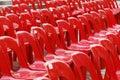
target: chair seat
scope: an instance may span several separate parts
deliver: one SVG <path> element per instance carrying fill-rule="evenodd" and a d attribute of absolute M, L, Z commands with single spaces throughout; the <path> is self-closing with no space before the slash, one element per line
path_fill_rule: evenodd
<path fill-rule="evenodd" d="M 41 70 L 39 71 L 44 70 L 45 72 L 46 68 L 45 70 L 45 65 L 43 61 L 35 61 L 33 64 L 29 65 L 30 68 L 34 70 Z"/>
<path fill-rule="evenodd" d="M 89 55 L 90 51 L 90 47 L 88 46 L 81 45 L 77 44 L 72 44 L 67 48 L 70 50 L 76 51 L 80 51 L 84 52 Z"/>
<path fill-rule="evenodd" d="M 12 76 L 15 78 L 20 79 L 33 79 L 38 77 L 43 76 L 48 72 L 44 71 L 34 71 L 24 68 L 19 69 L 17 72 L 12 72 Z"/>
<path fill-rule="evenodd" d="M 68 50 L 57 49 L 55 53 L 56 54 L 48 54 L 44 57 L 45 59 L 45 61 L 57 60 L 64 61 L 66 63 L 71 64 L 72 62 L 71 58 L 71 54 L 68 54 L 66 51 Z M 74 52 L 73 51 L 73 53 L 74 53 Z"/>

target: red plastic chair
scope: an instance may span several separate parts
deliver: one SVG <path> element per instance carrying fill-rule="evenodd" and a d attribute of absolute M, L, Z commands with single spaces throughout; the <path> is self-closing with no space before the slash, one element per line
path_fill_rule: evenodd
<path fill-rule="evenodd" d="M 2 54 L 4 54 L 3 58 L 6 59 L 4 60 L 2 65 L 6 65 L 4 66 L 6 69 L 4 69 L 5 70 L 3 74 L 6 74 L 6 75 L 8 74 L 8 75 L 11 75 L 13 78 L 16 78 L 16 79 L 34 79 L 34 78 L 37 78 L 41 76 L 41 77 L 44 76 L 46 74 L 46 71 L 33 71 L 28 68 L 27 63 L 23 56 L 24 56 L 20 50 L 20 48 L 19 45 L 18 45 L 17 40 L 12 38 L 12 37 L 5 36 L 0 38 L 1 46 L 2 47 L 2 51 L 3 53 Z M 16 63 L 18 63 L 17 65 L 14 65 L 14 63 L 12 59 L 12 54 L 16 54 L 17 57 Z M 12 69 L 15 68 L 15 66 L 17 67 L 16 69 Z M 17 66 L 18 65 L 18 67 Z M 20 74 L 18 75 L 18 74 Z M 5 66 L 6 66 L 6 67 Z"/>
<path fill-rule="evenodd" d="M 22 13 L 20 14 L 20 18 L 23 28 L 24 26 L 24 31 L 26 31 L 30 32 L 31 27 L 35 25 L 34 19 L 32 17 L 29 13 Z"/>
<path fill-rule="evenodd" d="M 81 46 L 77 44 L 71 44 L 73 45 L 69 48 L 70 47 L 66 45 L 64 40 L 62 40 L 63 36 L 61 37 L 60 35 L 58 38 L 58 36 L 55 29 L 53 28 L 55 27 L 49 24 L 44 24 L 43 26 L 46 32 L 49 37 L 50 44 L 51 43 L 53 44 L 51 44 L 54 50 L 56 51 L 55 54 L 59 56 L 65 56 L 67 58 L 66 62 L 69 63 L 71 62 L 71 55 L 75 53 L 73 52 L 83 51 L 87 52 L 88 51 L 88 47 L 86 46 Z"/>
<path fill-rule="evenodd" d="M 89 47 L 88 44 L 86 45 L 86 43 L 88 43 L 89 42 L 90 45 L 90 42 L 89 41 L 87 41 L 86 40 L 82 42 L 83 44 L 81 45 L 81 42 L 80 43 L 77 40 L 75 36 L 75 33 L 73 27 L 70 26 L 70 24 L 67 22 L 63 20 L 57 20 L 57 23 L 60 31 L 60 36 L 61 36 L 61 39 L 63 44 L 64 43 L 64 46 L 68 49 L 70 50 L 82 51 L 88 54 L 90 53 L 89 51 L 90 51 L 90 49 Z M 67 30 L 69 36 L 65 36 L 64 32 L 63 32 L 63 29 L 66 29 Z M 66 41 L 66 39 L 65 39 L 66 37 L 70 37 L 68 41 Z M 68 44 L 66 44 L 68 42 Z M 65 37 L 64 36 L 65 36 Z"/>
<path fill-rule="evenodd" d="M 69 22 L 71 27 L 73 27 L 72 30 L 74 28 L 75 35 L 77 38 L 77 44 L 83 45 L 86 46 L 84 45 L 88 46 L 94 43 L 94 44 L 97 43 L 98 43 L 98 41 L 94 41 L 92 38 L 92 40 L 88 40 L 90 36 L 94 35 L 93 34 L 91 30 L 90 31 L 90 26 L 86 19 L 86 17 L 85 17 L 81 15 L 82 16 L 79 15 L 80 20 L 76 19 L 77 18 L 69 17 L 68 20 Z M 82 23 L 83 22 L 85 23 Z M 93 36 L 93 38 L 94 38 L 94 37 Z"/>
<path fill-rule="evenodd" d="M 43 53 L 41 53 L 41 49 L 39 48 L 38 47 L 38 46 L 34 38 L 30 33 L 24 31 L 20 31 L 16 33 L 19 44 L 23 54 L 25 58 L 25 59 L 28 63 L 29 68 L 33 70 L 45 70 Z"/>
<path fill-rule="evenodd" d="M 70 67 L 68 67 L 70 66 L 65 63 L 61 61 L 53 61 L 55 60 L 48 62 L 46 65 L 49 75 L 50 79 L 53 80 L 59 80 L 57 79 L 64 80 L 75 80 L 75 77 Z"/>
<path fill-rule="evenodd" d="M 111 60 L 110 56 L 108 52 L 102 45 L 97 44 L 95 45 L 91 45 L 91 50 L 93 55 L 93 59 L 95 62 L 93 63 L 98 63 L 94 66 L 99 66 L 99 62 L 98 61 L 100 57 L 103 61 L 104 59 L 105 65 L 105 69 L 106 69 L 104 77 L 104 79 L 108 80 L 109 79 L 118 80 L 119 78 L 118 74 L 120 74 L 115 70 L 114 65 L 112 59 Z M 98 71 L 100 69 L 99 67 Z"/>
<path fill-rule="evenodd" d="M 12 13 L 7 14 L 5 15 L 13 24 L 14 30 L 18 31 L 23 30 L 24 30 L 22 26 L 21 22 L 19 18 L 16 14 Z"/>
<path fill-rule="evenodd" d="M 13 37 L 15 37 L 15 33 L 12 23 L 9 19 L 4 16 L 0 16 L 0 27 L 1 25 L 0 30 L 0 35 L 2 36 L 7 35 Z"/>
<path fill-rule="evenodd" d="M 72 56 L 73 64 L 75 65 L 73 65 L 76 69 L 74 70 L 78 70 L 76 72 L 78 73 L 75 73 L 79 76 L 79 80 L 83 80 L 84 79 L 83 76 L 82 70 L 83 66 L 86 70 L 89 70 L 87 71 L 91 74 L 88 76 L 87 76 L 89 79 L 90 75 L 92 80 L 97 80 L 95 79 L 99 80 L 100 79 L 96 69 L 92 61 L 89 56 L 82 52 L 79 53 L 77 53 Z"/>
<path fill-rule="evenodd" d="M 38 27 L 32 27 L 32 31 L 31 29 L 33 36 L 34 34 L 36 41 L 37 39 L 38 44 L 42 50 L 42 51 L 44 54 L 43 55 L 45 60 L 48 61 L 54 59 L 60 60 L 70 64 L 71 62 L 71 54 L 72 54 L 76 51 L 72 51 L 66 50 L 63 48 L 61 43 L 60 40 L 59 40 L 55 30 L 52 26 L 51 28 L 51 25 L 47 23 L 46 23 L 44 24 L 43 25 L 43 26 L 45 30 L 45 31 L 42 29 Z M 51 33 L 52 35 L 50 38 Z M 46 53 L 44 53 L 45 50 Z M 58 45 L 58 49 L 57 47 Z"/>

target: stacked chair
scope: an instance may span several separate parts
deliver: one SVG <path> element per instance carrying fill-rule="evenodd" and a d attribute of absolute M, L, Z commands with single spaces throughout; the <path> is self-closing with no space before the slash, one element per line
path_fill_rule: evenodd
<path fill-rule="evenodd" d="M 11 8 L 7 7 L 3 7 L 0 11 L 0 80 L 120 80 L 120 74 L 119 72 L 120 68 L 120 61 L 119 57 L 120 53 L 120 27 L 119 23 L 120 11 L 119 5 L 118 5 L 116 0 L 99 0 L 95 1 L 85 0 L 12 0 L 12 4 Z"/>

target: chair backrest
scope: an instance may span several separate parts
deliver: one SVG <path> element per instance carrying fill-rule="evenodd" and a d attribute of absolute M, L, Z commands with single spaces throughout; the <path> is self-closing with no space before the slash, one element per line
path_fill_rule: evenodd
<path fill-rule="evenodd" d="M 65 39 L 66 38 L 70 37 L 70 41 L 69 39 L 70 43 L 77 43 L 77 37 L 75 37 L 75 35 L 74 28 L 70 25 L 71 24 L 64 20 L 57 20 L 56 22 L 59 28 L 60 34 L 62 38 L 63 36 L 64 41 L 63 39 L 64 42 L 65 40 Z M 65 32 L 69 34 L 66 36 L 65 35 L 64 33 L 65 33 L 64 31 L 66 30 L 67 31 Z M 64 37 L 64 36 L 66 37 L 64 38 Z M 68 43 L 68 45 L 69 45 L 69 44 Z"/>
<path fill-rule="evenodd" d="M 50 9 L 49 7 L 49 10 L 52 14 L 54 16 L 55 20 L 62 19 L 61 12 L 58 12 L 60 11 L 56 8 L 51 7 Z"/>
<path fill-rule="evenodd" d="M 32 17 L 33 15 L 34 21 L 36 26 L 40 26 L 43 22 L 44 21 L 43 18 L 40 14 L 40 13 L 34 10 L 35 11 L 31 11 Z"/>
<path fill-rule="evenodd" d="M 88 13 L 86 13 L 82 14 L 86 17 L 90 25 L 91 29 L 93 32 L 94 33 L 101 31 L 100 30 L 98 25 L 97 27 L 97 24 L 95 20 L 92 15 Z"/>
<path fill-rule="evenodd" d="M 23 28 L 24 26 L 24 31 L 26 31 L 30 32 L 31 27 L 35 25 L 34 20 L 30 14 L 28 13 L 20 13 L 20 18 Z"/>
<path fill-rule="evenodd" d="M 91 29 L 90 24 L 89 25 L 88 21 L 86 17 L 82 15 L 78 15 L 77 18 L 81 21 L 83 26 L 84 26 L 84 29 L 86 33 L 85 34 L 87 38 L 92 35 L 93 35 L 93 33 Z"/>
<path fill-rule="evenodd" d="M 77 71 L 75 72 L 79 72 L 78 73 L 80 77 L 80 79 L 78 80 L 83 80 L 82 67 L 84 67 L 87 71 L 88 69 L 89 74 L 90 73 L 92 80 L 99 80 L 99 77 L 96 69 L 95 68 L 94 63 L 93 65 L 92 61 L 88 55 L 82 52 L 78 53 L 77 53 L 73 55 L 72 56 L 73 63 Z"/>
<path fill-rule="evenodd" d="M 15 37 L 15 34 L 14 29 L 12 23 L 8 18 L 4 16 L 0 16 L 0 27 L 1 25 L 0 30 L 0 34 L 1 36 L 6 35 L 13 37 Z"/>
<path fill-rule="evenodd" d="M 107 27 L 105 28 L 113 27 L 111 26 L 109 21 L 110 21 L 104 10 L 98 10 L 98 12 L 102 18 L 105 26 Z"/>
<path fill-rule="evenodd" d="M 91 11 L 90 14 L 92 14 L 93 18 L 94 18 L 95 22 L 96 23 L 98 28 L 100 28 L 100 30 L 106 30 L 104 23 L 101 16 L 99 15 L 100 14 L 94 11 Z"/>
<path fill-rule="evenodd" d="M 44 20 L 45 23 L 49 23 L 55 26 L 56 24 L 55 20 L 51 12 L 47 9 L 41 9 L 40 12 L 41 15 L 43 16 Z"/>
<path fill-rule="evenodd" d="M 6 17 L 13 23 L 13 26 L 16 31 L 23 30 L 23 28 L 19 18 L 16 14 L 12 13 L 8 13 L 7 15 L 6 13 Z"/>
<path fill-rule="evenodd" d="M 90 46 L 91 47 L 91 51 L 92 51 L 93 58 L 95 62 L 97 65 L 94 66 L 99 66 L 99 63 L 98 60 L 101 58 L 102 60 L 104 60 L 105 64 L 106 71 L 105 74 L 107 74 L 109 78 L 114 80 L 119 80 L 117 79 L 116 72 L 114 67 L 114 65 L 111 58 L 110 58 L 110 56 L 108 52 L 102 45 L 99 44 L 95 44 Z M 107 73 L 106 73 L 107 72 Z"/>
<path fill-rule="evenodd" d="M 31 14 L 31 10 L 29 6 L 27 4 L 23 3 L 21 3 L 19 7 L 20 7 L 20 11 L 23 12 L 29 12 L 27 13 Z"/>
<path fill-rule="evenodd" d="M 30 63 L 33 63 L 35 59 L 36 62 L 37 60 L 44 61 L 44 60 L 43 56 L 44 58 L 44 54 L 42 52 L 41 54 L 41 50 L 42 49 L 38 48 L 38 46 L 33 36 L 34 35 L 32 35 L 29 33 L 25 31 L 18 31 L 16 34 L 18 40 L 21 50 L 24 55 L 25 59 Z"/>
<path fill-rule="evenodd" d="M 69 16 L 66 9 L 64 8 L 64 4 L 63 6 L 60 6 L 57 8 L 58 10 L 61 14 L 62 19 L 67 20 L 67 19 Z M 66 8 L 67 8 L 67 7 L 66 6 Z M 68 7 L 68 9 L 69 9 L 69 8 Z"/>
<path fill-rule="evenodd" d="M 87 39 L 87 37 L 85 35 L 85 30 L 84 29 L 81 21 L 74 17 L 68 17 L 68 20 L 70 24 L 75 30 L 76 34 L 75 32 L 75 35 L 80 35 L 79 36 L 80 39 L 79 40 L 85 39 Z M 78 36 L 75 36 L 77 37 L 77 41 L 78 39 Z"/>
<path fill-rule="evenodd" d="M 64 47 L 65 43 L 61 41 L 61 37 L 59 37 L 59 30 L 55 29 L 54 26 L 48 23 L 44 23 L 46 24 L 43 24 L 43 27 L 47 35 L 51 45 L 53 49 L 59 48 L 63 48 L 66 49 L 66 47 L 65 45 Z M 54 42 L 53 43 L 53 41 L 54 41 Z"/>
<path fill-rule="evenodd" d="M 46 49 L 47 53 L 55 54 L 53 53 L 55 53 L 55 49 L 52 49 L 51 45 L 49 41 L 50 41 L 44 29 L 39 27 L 32 27 L 31 29 L 31 33 L 35 38 L 38 43 L 38 44 L 40 47 L 42 51 L 43 54 L 45 49 Z M 44 25 L 45 25 L 45 24 L 44 23 Z M 44 55 L 45 55 L 45 54 L 44 53 Z"/>
<path fill-rule="evenodd" d="M 106 14 L 108 17 L 109 22 L 110 26 L 113 26 L 117 24 L 115 17 L 112 11 L 110 11 L 112 10 L 108 8 L 104 8 L 106 9 L 104 10 Z"/>
<path fill-rule="evenodd" d="M 71 69 L 68 64 L 65 63 L 61 61 L 58 61 L 54 60 L 56 61 L 51 61 L 46 64 L 48 73 L 51 80 L 75 80 L 75 77 Z"/>

